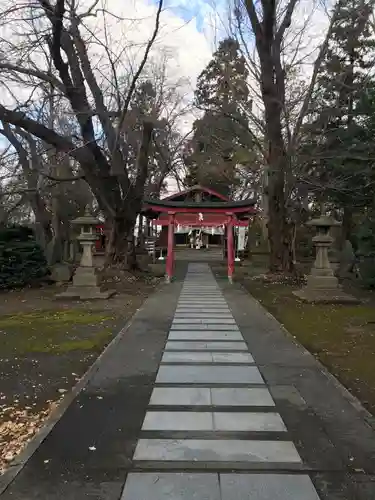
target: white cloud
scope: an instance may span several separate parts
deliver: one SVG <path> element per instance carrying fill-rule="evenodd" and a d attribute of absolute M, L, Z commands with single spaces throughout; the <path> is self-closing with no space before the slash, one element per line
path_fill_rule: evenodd
<path fill-rule="evenodd" d="M 211 56 L 210 42 L 203 33 L 199 32 L 195 18 L 186 21 L 171 8 L 167 8 L 162 11 L 159 32 L 151 52 L 151 56 L 154 60 L 166 52 L 169 56 L 168 65 L 168 76 L 172 79 L 177 79 L 183 77 L 188 78 L 194 83 L 197 77 Z M 137 68 L 138 64 L 144 53 L 145 46 L 154 31 L 157 6 L 144 0 L 103 0 L 102 4 L 118 18 L 106 16 L 108 34 L 112 50 L 118 53 L 125 48 L 123 64 L 125 69 L 129 70 L 129 63 L 133 68 Z M 95 29 L 103 41 L 104 37 L 103 20 L 101 16 L 94 21 L 89 21 L 89 26 Z"/>
<path fill-rule="evenodd" d="M 96 16 L 86 17 L 83 21 L 83 32 L 87 26 L 85 36 L 89 41 L 90 52 L 103 85 L 109 85 L 108 79 L 110 68 L 109 60 L 101 43 L 106 43 L 116 62 L 119 75 L 126 79 L 136 71 L 144 53 L 146 44 L 152 35 L 155 25 L 156 5 L 144 0 L 100 0 L 96 7 L 98 11 Z M 160 29 L 150 55 L 154 61 L 160 60 L 168 53 L 167 74 L 170 83 L 183 78 L 190 81 L 186 85 L 185 92 L 191 92 L 195 84 L 197 77 L 209 60 L 212 52 L 212 44 L 204 34 L 198 30 L 196 20 L 192 15 L 189 22 L 185 19 L 172 8 L 167 6 L 161 13 Z M 0 45 L 0 51 L 6 57 L 9 53 L 6 41 L 11 40 L 18 45 L 22 36 L 27 30 L 30 34 L 30 23 L 21 20 L 25 15 L 26 11 L 19 11 L 16 20 L 14 16 L 0 23 L 0 32 L 3 41 Z M 35 52 L 31 55 L 39 67 L 45 67 L 45 58 Z M 78 5 L 81 13 L 87 11 L 87 7 L 93 4 L 93 0 L 81 0 Z M 12 0 L 0 0 L 0 10 L 12 6 Z M 107 12 L 104 17 L 103 10 Z"/>

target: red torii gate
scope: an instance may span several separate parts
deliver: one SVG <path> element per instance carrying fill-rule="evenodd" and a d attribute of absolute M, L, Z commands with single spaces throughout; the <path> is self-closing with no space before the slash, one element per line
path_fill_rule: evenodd
<path fill-rule="evenodd" d="M 210 189 L 198 185 L 190 189 L 161 200 L 145 200 L 142 213 L 146 217 L 153 220 L 154 224 L 160 226 L 168 226 L 168 238 L 166 268 L 166 278 L 168 282 L 172 281 L 174 266 L 174 232 L 177 225 L 197 227 L 212 227 L 225 226 L 227 234 L 227 247 L 228 279 L 231 283 L 233 279 L 235 255 L 233 231 L 234 227 L 243 226 L 247 227 L 249 217 L 257 212 L 254 207 L 255 201 L 251 200 L 233 201 Z"/>

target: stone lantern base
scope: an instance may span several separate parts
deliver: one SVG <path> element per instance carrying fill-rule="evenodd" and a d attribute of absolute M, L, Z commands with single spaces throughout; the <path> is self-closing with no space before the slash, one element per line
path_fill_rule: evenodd
<path fill-rule="evenodd" d="M 314 274 L 314 268 L 311 274 L 307 278 L 307 282 L 306 286 L 299 290 L 293 292 L 294 295 L 305 302 L 312 303 L 325 303 L 348 304 L 358 304 L 360 301 L 354 297 L 344 292 L 337 279 L 333 274 L 329 275 L 320 275 Z"/>
<path fill-rule="evenodd" d="M 341 304 L 357 304 L 361 302 L 354 297 L 345 293 L 341 288 L 333 289 L 310 289 L 307 287 L 297 290 L 292 293 L 304 302 L 311 303 Z"/>
<path fill-rule="evenodd" d="M 66 291 L 56 295 L 56 298 L 61 299 L 91 300 L 100 299 L 108 299 L 116 293 L 114 290 L 103 290 L 99 283 L 99 278 L 94 267 L 78 267 L 74 275 L 72 285 L 69 286 Z"/>

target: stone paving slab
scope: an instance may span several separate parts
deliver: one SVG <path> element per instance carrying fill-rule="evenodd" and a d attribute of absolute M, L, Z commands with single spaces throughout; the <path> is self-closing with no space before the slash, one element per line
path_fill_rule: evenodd
<path fill-rule="evenodd" d="M 195 310 L 199 310 L 199 308 L 207 309 L 208 308 L 218 308 L 221 310 L 227 309 L 227 305 L 224 301 L 220 300 L 194 299 L 185 299 L 178 302 L 178 307 L 181 308 L 191 307 Z"/>
<path fill-rule="evenodd" d="M 271 474 L 220 474 L 220 483 L 222 500 L 320 500 L 308 475 Z"/>
<path fill-rule="evenodd" d="M 183 365 L 179 366 L 169 365 L 161 365 L 156 379 L 156 383 L 163 383 L 200 384 L 227 384 L 231 383 L 238 384 L 265 384 L 257 367 L 253 366 L 225 366 Z"/>
<path fill-rule="evenodd" d="M 216 363 L 236 363 L 240 364 L 243 363 L 245 364 L 254 363 L 254 360 L 250 353 L 246 352 L 247 353 L 230 353 L 226 352 L 226 353 L 222 352 L 224 353 L 212 353 L 213 362 Z"/>
<path fill-rule="evenodd" d="M 238 475 L 230 474 L 198 473 L 193 474 L 185 473 L 130 473 L 121 500 L 249 500 L 319 500 L 311 481 L 309 477 L 305 475 L 275 474 L 242 474 Z"/>
<path fill-rule="evenodd" d="M 208 352 L 166 352 L 164 353 L 161 361 L 163 364 L 168 363 L 188 362 L 197 363 L 212 363 L 213 361 L 212 357 L 212 353 L 207 351 Z"/>
<path fill-rule="evenodd" d="M 217 363 L 240 364 L 249 364 L 254 363 L 254 359 L 248 352 L 242 353 L 236 353 L 226 352 L 220 353 L 208 352 L 193 352 L 165 352 L 162 359 L 162 363 L 182 363 L 186 362 L 197 363 Z"/>
<path fill-rule="evenodd" d="M 215 293 L 219 295 L 221 293 L 221 289 L 216 285 L 209 285 L 195 284 L 197 285 L 192 284 L 186 285 L 185 283 L 182 288 L 181 293 L 192 293 L 196 291 L 200 293 Z"/>
<path fill-rule="evenodd" d="M 216 351 L 234 351 L 232 352 L 241 351 L 247 351 L 247 345 L 242 341 L 207 341 L 209 342 L 201 341 L 170 341 L 170 340 L 166 343 L 165 350 L 168 351 Z"/>
<path fill-rule="evenodd" d="M 224 318 L 221 316 L 206 318 L 178 318 L 175 317 L 172 324 L 172 329 L 179 324 L 189 325 L 202 324 L 211 324 L 230 325 L 234 325 L 236 321 L 232 318 Z"/>
<path fill-rule="evenodd" d="M 230 308 L 226 307 L 203 306 L 179 306 L 176 310 L 176 314 L 186 313 L 193 314 L 193 313 L 200 314 L 209 314 L 213 313 L 226 314 L 231 314 Z"/>
<path fill-rule="evenodd" d="M 301 463 L 301 459 L 293 443 L 288 441 L 268 441 L 246 440 L 216 440 L 182 439 L 178 440 L 168 439 L 139 439 L 134 455 L 134 461 L 177 461 L 208 462 L 257 462 L 286 463 L 290 464 L 297 463 Z"/>
<path fill-rule="evenodd" d="M 209 412 L 181 412 L 159 411 L 147 411 L 142 428 L 142 430 L 165 431 L 210 431 L 214 430 L 213 418 L 213 414 Z"/>
<path fill-rule="evenodd" d="M 213 406 L 221 406 L 219 405 L 228 406 L 276 406 L 268 389 L 262 388 L 215 388 L 211 390 L 211 398 Z"/>
<path fill-rule="evenodd" d="M 205 294 L 201 295 L 191 292 L 193 293 L 185 294 L 181 294 L 179 297 L 179 302 L 187 301 L 190 302 L 198 302 L 200 299 L 205 301 L 209 301 L 211 300 L 217 302 L 224 303 L 225 305 L 225 300 L 222 296 L 222 295 L 218 293 L 213 295 L 213 294 L 209 295 Z"/>
<path fill-rule="evenodd" d="M 218 476 L 217 474 L 199 474 L 177 473 L 131 473 L 128 477 L 123 494 L 120 500 L 217 500 L 221 500 Z"/>
<path fill-rule="evenodd" d="M 156 387 L 151 395 L 150 406 L 154 405 L 181 406 L 209 406 L 211 403 L 211 395 L 210 388 L 199 388 L 195 387 L 183 388 L 185 387 L 174 388 Z"/>
<path fill-rule="evenodd" d="M 220 290 L 212 291 L 201 291 L 192 289 L 191 291 L 182 291 L 179 297 L 179 300 L 186 299 L 203 298 L 207 299 L 211 298 L 217 300 L 223 300 L 223 298 Z"/>
<path fill-rule="evenodd" d="M 204 291 L 196 290 L 192 289 L 191 291 L 182 290 L 181 294 L 180 295 L 180 299 L 188 297 L 198 297 L 217 298 L 222 298 L 220 290 L 210 291 Z"/>
<path fill-rule="evenodd" d="M 147 411 L 142 429 L 146 431 L 200 431 L 245 432 L 285 432 L 286 428 L 279 414 L 275 413 L 249 412 L 243 413 L 219 412 L 167 411 Z"/>
<path fill-rule="evenodd" d="M 179 302 L 177 305 L 177 309 L 187 307 L 196 309 L 198 312 L 200 308 L 210 309 L 211 308 L 220 310 L 224 310 L 228 309 L 228 304 L 221 299 L 219 299 L 219 303 L 216 298 L 215 301 L 209 301 L 204 299 L 200 300 L 195 300 L 192 298 L 188 298 L 190 299 L 179 300 Z"/>
<path fill-rule="evenodd" d="M 221 331 L 204 329 L 194 330 L 187 330 L 185 325 L 183 330 L 175 329 L 171 331 L 168 338 L 171 341 L 177 341 L 188 340 L 192 341 L 196 340 L 215 341 L 243 341 L 243 338 L 241 334 L 238 330 L 228 331 Z"/>
<path fill-rule="evenodd" d="M 188 311 L 182 311 L 177 310 L 174 316 L 176 318 L 215 318 L 219 319 L 226 318 L 233 318 L 232 314 L 230 313 L 228 308 L 228 311 L 216 311 L 212 312 L 208 311 L 204 312 Z"/>
<path fill-rule="evenodd" d="M 188 296 L 186 295 L 180 295 L 179 297 L 179 301 L 194 301 L 194 299 L 198 296 L 195 293 Z M 222 303 L 225 303 L 225 299 L 223 299 L 222 295 L 217 294 L 213 299 L 213 300 L 218 301 Z M 203 299 L 201 300 L 208 300 L 208 298 L 199 296 L 201 297 L 198 297 Z"/>
<path fill-rule="evenodd" d="M 175 406 L 225 406 L 242 407 L 246 406 L 251 407 L 274 407 L 275 403 L 268 389 L 264 388 L 236 388 L 190 387 L 156 387 L 153 391 L 150 402 L 150 406 L 156 405 L 160 406 L 164 405 L 172 407 Z"/>
<path fill-rule="evenodd" d="M 278 413 L 246 412 L 247 413 L 219 412 L 213 412 L 213 424 L 214 430 L 221 431 L 237 431 L 260 432 L 286 432 L 286 427 Z"/>
<path fill-rule="evenodd" d="M 185 300 L 180 300 L 177 306 L 179 308 L 191 308 L 197 311 L 201 309 L 205 309 L 214 308 L 218 309 L 221 311 L 228 310 L 228 306 L 225 302 L 221 300 L 193 299 L 183 299 Z"/>
<path fill-rule="evenodd" d="M 234 331 L 239 332 L 238 328 L 235 324 L 231 324 L 225 325 L 219 323 L 213 324 L 191 324 L 191 326 L 188 324 L 175 324 L 174 322 L 170 333 L 174 332 L 178 330 L 187 330 L 188 327 L 190 331 L 209 330 L 214 330 L 215 332 L 222 331 Z"/>

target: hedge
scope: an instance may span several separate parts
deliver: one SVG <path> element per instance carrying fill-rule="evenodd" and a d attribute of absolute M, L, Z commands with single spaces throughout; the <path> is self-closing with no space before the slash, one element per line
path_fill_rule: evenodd
<path fill-rule="evenodd" d="M 24 226 L 13 226 L 0 228 L 0 289 L 5 289 L 21 287 L 31 285 L 48 274 L 48 266 L 43 251 L 36 241 L 32 229 Z"/>

